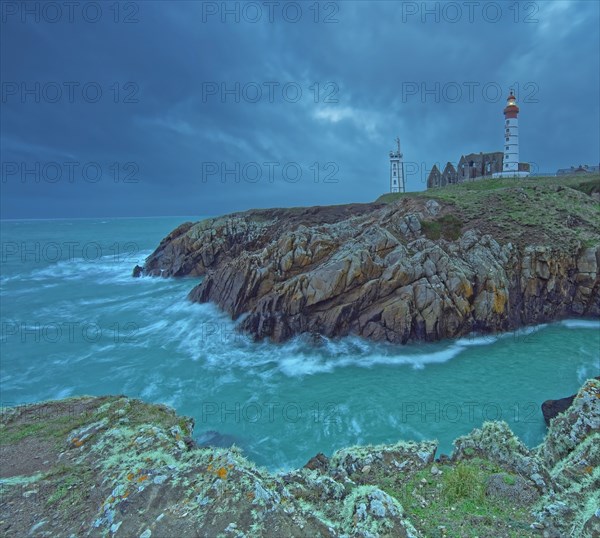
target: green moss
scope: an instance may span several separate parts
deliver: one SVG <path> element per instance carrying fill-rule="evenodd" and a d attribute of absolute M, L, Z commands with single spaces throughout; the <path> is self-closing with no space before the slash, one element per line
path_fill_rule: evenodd
<path fill-rule="evenodd" d="M 42 473 L 37 473 L 33 475 L 21 476 L 23 475 L 9 477 L 0 479 L 0 487 L 9 486 L 24 485 L 36 482 L 44 477 Z"/>
<path fill-rule="evenodd" d="M 440 239 L 441 235 L 441 224 L 436 221 L 421 221 L 421 228 L 424 234 L 428 239 L 435 240 Z"/>
<path fill-rule="evenodd" d="M 516 481 L 516 479 L 514 475 L 504 473 L 502 477 L 504 483 L 508 485 L 515 485 Z"/>
<path fill-rule="evenodd" d="M 461 235 L 463 222 L 459 218 L 452 214 L 447 214 L 435 220 L 421 222 L 422 231 L 427 238 L 433 240 L 442 238 L 453 241 L 458 239 Z"/>

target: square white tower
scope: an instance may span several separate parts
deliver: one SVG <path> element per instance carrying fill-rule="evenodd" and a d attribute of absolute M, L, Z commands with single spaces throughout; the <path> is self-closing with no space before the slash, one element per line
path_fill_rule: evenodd
<path fill-rule="evenodd" d="M 405 185 L 403 163 L 403 155 L 400 149 L 400 141 L 398 137 L 396 140 L 398 150 L 390 152 L 390 192 L 392 193 L 405 192 Z"/>

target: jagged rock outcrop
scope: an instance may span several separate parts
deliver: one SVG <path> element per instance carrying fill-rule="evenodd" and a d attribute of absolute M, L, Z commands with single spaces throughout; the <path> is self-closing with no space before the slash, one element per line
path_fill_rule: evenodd
<path fill-rule="evenodd" d="M 568 410 L 553 420 L 543 444 L 530 450 L 517 439 L 505 423 L 491 422 L 456 440 L 453 457 L 434 460 L 437 443 L 425 441 L 343 448 L 328 458 L 320 453 L 303 468 L 275 474 L 251 464 L 237 448 L 200 447 L 188 440 L 193 433 L 193 420 L 177 416 L 171 408 L 124 397 L 82 397 L 4 409 L 0 419 L 2 465 L 0 469 L 0 531 L 5 537 L 141 536 L 145 538 L 168 536 L 293 536 L 377 538 L 386 537 L 415 538 L 445 534 L 454 535 L 545 537 L 575 536 L 591 538 L 600 532 L 600 381 L 587 380 Z M 483 504 L 498 517 L 482 518 L 478 512 Z"/>
<path fill-rule="evenodd" d="M 425 198 L 406 198 L 396 203 L 252 211 L 180 226 L 166 238 L 144 264 L 143 275 L 202 276 L 203 280 L 188 295 L 193 302 L 214 302 L 236 319 L 244 315 L 239 328 L 257 337 L 281 341 L 301 333 L 316 333 L 330 337 L 354 334 L 371 339 L 402 343 L 412 340 L 436 340 L 464 335 L 474 331 L 497 332 L 571 316 L 600 316 L 600 245 L 586 246 L 580 242 L 550 241 L 544 245 L 496 240 L 493 235 L 467 225 L 457 231 L 449 225 L 461 221 L 461 212 L 452 204 Z M 574 190 L 576 202 L 593 204 L 590 197 Z"/>
<path fill-rule="evenodd" d="M 567 410 L 552 420 L 546 438 L 540 446 L 532 450 L 523 445 L 504 422 L 487 422 L 482 427 L 454 441 L 453 461 L 468 460 L 475 457 L 488 459 L 497 463 L 503 468 L 516 473 L 527 481 L 528 485 L 537 489 L 541 496 L 534 510 L 536 521 L 533 527 L 544 530 L 544 536 L 559 538 L 563 536 L 597 536 L 600 531 L 600 381 L 593 379 L 587 381 L 575 396 L 572 404 Z"/>
<path fill-rule="evenodd" d="M 539 522 L 558 536 L 600 536 L 600 380 L 589 380 L 578 392 L 569 408 L 552 420 L 546 439 L 535 452 L 549 471 L 553 490 L 541 500 L 540 507 L 536 514 Z"/>
<path fill-rule="evenodd" d="M 557 400 L 550 399 L 543 402 L 541 408 L 544 418 L 546 425 L 550 425 L 550 421 L 554 418 L 559 414 L 567 410 L 571 405 L 576 396 L 577 395 L 572 395 L 567 397 L 561 398 Z M 594 379 L 600 380 L 600 376 Z"/>

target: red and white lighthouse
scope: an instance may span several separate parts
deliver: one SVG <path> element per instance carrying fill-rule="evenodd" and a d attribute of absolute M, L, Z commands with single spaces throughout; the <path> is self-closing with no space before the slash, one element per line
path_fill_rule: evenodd
<path fill-rule="evenodd" d="M 519 163 L 519 131 L 518 120 L 519 108 L 516 103 L 516 98 L 512 89 L 507 99 L 507 103 L 504 109 L 504 145 L 502 171 L 493 173 L 491 177 L 525 177 L 529 176 L 529 165 L 526 163 Z"/>
<path fill-rule="evenodd" d="M 519 108 L 516 104 L 516 97 L 511 89 L 504 112 L 505 120 L 504 152 L 502 176 L 519 176 L 519 147 L 518 124 L 518 118 Z"/>

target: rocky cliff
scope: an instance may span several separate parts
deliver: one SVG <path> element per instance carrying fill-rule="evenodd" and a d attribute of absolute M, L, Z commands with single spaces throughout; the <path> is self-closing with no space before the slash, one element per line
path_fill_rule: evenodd
<path fill-rule="evenodd" d="M 436 458 L 436 442 L 400 442 L 390 445 L 350 447 L 328 456 L 318 454 L 304 468 L 274 474 L 253 465 L 236 448 L 199 448 L 192 438 L 193 420 L 177 416 L 172 409 L 124 397 L 83 397 L 4 409 L 0 417 L 0 533 L 7 537 L 56 537 L 105 536 L 153 538 L 289 536 L 294 537 L 472 537 L 490 538 L 567 537 L 591 538 L 600 534 L 600 382 L 590 379 L 579 391 L 570 408 L 552 420 L 545 442 L 533 450 L 525 447 L 504 422 L 490 422 L 455 441 L 453 456 Z"/>
<path fill-rule="evenodd" d="M 404 343 L 410 340 L 435 340 L 479 332 L 497 332 L 569 316 L 600 316 L 600 209 L 596 197 L 599 179 L 570 178 L 527 180 L 490 180 L 383 198 L 377 203 L 339 206 L 248 211 L 180 226 L 164 239 L 135 275 L 204 277 L 188 296 L 195 302 L 214 302 L 240 322 L 239 328 L 257 337 L 282 341 L 297 334 L 308 333 L 336 336 L 354 334 L 376 340 Z"/>

